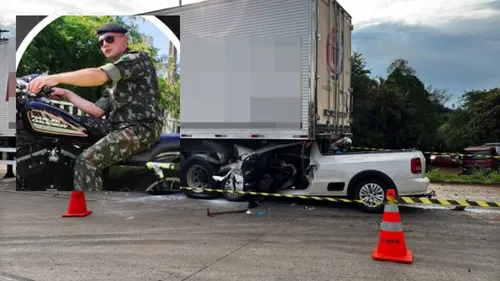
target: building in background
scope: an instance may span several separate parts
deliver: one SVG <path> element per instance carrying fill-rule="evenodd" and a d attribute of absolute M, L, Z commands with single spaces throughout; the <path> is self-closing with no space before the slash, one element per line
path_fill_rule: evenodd
<path fill-rule="evenodd" d="M 2 93 L 0 101 L 0 164 L 4 165 L 8 165 L 7 173 L 4 177 L 14 177 L 13 170 L 13 165 L 15 165 L 16 124 L 15 119 L 16 107 L 15 92 L 15 51 L 16 37 L 11 37 L 9 38 L 3 35 L 9 32 L 8 30 L 0 30 L 0 93 Z"/>

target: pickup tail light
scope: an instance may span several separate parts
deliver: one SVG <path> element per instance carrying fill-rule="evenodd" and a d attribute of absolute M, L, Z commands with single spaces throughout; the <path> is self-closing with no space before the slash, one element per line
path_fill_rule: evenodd
<path fill-rule="evenodd" d="M 419 158 L 414 158 L 412 159 L 411 160 L 411 172 L 414 174 L 418 174 L 422 173 L 422 166 L 421 159 Z"/>

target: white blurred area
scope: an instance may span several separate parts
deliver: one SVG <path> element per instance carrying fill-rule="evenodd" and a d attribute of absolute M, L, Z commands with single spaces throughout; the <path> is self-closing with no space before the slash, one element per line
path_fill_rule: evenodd
<path fill-rule="evenodd" d="M 337 0 L 353 17 L 353 24 L 357 28 L 388 22 L 396 22 L 413 25 L 440 26 L 454 21 L 458 19 L 472 19 L 496 17 L 500 16 L 500 11 L 491 6 L 496 0 L 387 0 Z M 20 0 L 18 1 L 10 1 L 8 5 L 3 5 L 0 17 L 0 25 L 15 26 L 15 15 L 61 15 L 74 14 L 97 15 L 124 15 L 139 14 L 179 6 L 179 2 L 185 5 L 207 1 L 205 0 L 83 0 L 78 1 L 64 0 Z M 267 0 L 271 1 L 282 1 L 286 4 L 286 0 Z"/>
<path fill-rule="evenodd" d="M 16 19 L 16 15 L 52 15 L 50 16 L 78 14 L 87 15 L 126 15 L 139 14 L 178 6 L 181 1 L 183 5 L 206 1 L 204 0 L 150 0 L 146 1 L 140 0 L 83 0 L 79 1 L 63 0 L 46 0 L 42 1 L 36 0 L 23 0 L 21 1 L 14 1 L 2 7 L 2 12 L 0 15 L 0 24 L 7 26 L 15 26 Z"/>

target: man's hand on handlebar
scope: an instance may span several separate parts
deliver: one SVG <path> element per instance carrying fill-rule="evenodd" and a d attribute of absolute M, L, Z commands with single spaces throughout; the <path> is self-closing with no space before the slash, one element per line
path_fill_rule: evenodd
<path fill-rule="evenodd" d="M 30 82 L 28 86 L 28 91 L 36 94 L 40 92 L 45 86 L 52 87 L 60 83 L 58 83 L 54 76 L 48 75 L 50 76 L 41 76 L 37 77 L 31 81 Z"/>

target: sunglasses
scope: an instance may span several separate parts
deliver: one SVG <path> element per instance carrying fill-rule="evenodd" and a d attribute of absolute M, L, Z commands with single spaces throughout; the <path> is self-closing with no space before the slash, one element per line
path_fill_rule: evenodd
<path fill-rule="evenodd" d="M 104 44 L 104 41 L 109 44 L 110 44 L 114 43 L 115 39 L 116 36 L 112 35 L 108 35 L 106 36 L 102 39 L 99 40 L 99 45 L 101 48 Z"/>

